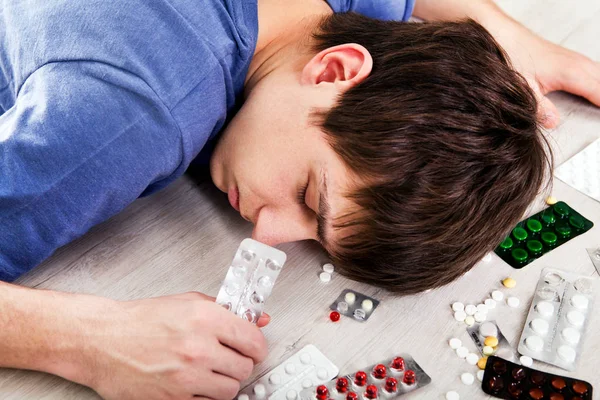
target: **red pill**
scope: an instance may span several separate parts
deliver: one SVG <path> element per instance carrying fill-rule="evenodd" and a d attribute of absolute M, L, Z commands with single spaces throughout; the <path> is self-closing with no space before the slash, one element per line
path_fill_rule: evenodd
<path fill-rule="evenodd" d="M 414 371 L 412 370 L 407 370 L 404 375 L 403 382 L 407 385 L 412 385 L 414 384 L 416 380 L 416 376 Z"/>
<path fill-rule="evenodd" d="M 354 392 L 349 392 L 346 396 L 346 400 L 357 400 L 358 398 L 357 394 Z"/>
<path fill-rule="evenodd" d="M 378 390 L 376 386 L 374 385 L 368 385 L 366 389 L 365 396 L 366 398 L 371 399 L 375 399 L 377 398 Z"/>
<path fill-rule="evenodd" d="M 372 372 L 373 376 L 377 379 L 384 379 L 386 376 L 386 369 L 385 365 L 381 364 L 379 364 L 374 367 Z"/>
<path fill-rule="evenodd" d="M 346 393 L 348 389 L 348 385 L 349 385 L 348 381 L 345 377 L 341 377 L 340 379 L 339 377 L 336 383 L 336 389 L 338 392 L 339 393 Z"/>
<path fill-rule="evenodd" d="M 341 316 L 339 312 L 335 311 L 332 311 L 329 316 L 331 321 L 335 322 L 339 321 Z"/>
<path fill-rule="evenodd" d="M 317 387 L 316 392 L 316 398 L 319 400 L 327 400 L 329 396 L 329 393 L 326 385 L 321 385 Z"/>
<path fill-rule="evenodd" d="M 362 371 L 358 371 L 355 375 L 354 382 L 357 386 L 364 386 L 366 383 L 367 379 L 367 375 L 366 373 Z"/>
<path fill-rule="evenodd" d="M 390 367 L 395 370 L 402 371 L 405 369 L 405 362 L 403 358 L 401 357 L 395 357 L 391 363 Z"/>
<path fill-rule="evenodd" d="M 397 383 L 398 383 L 396 379 L 392 377 L 388 377 L 385 383 L 385 391 L 388 391 L 386 392 L 391 393 L 396 392 L 397 388 Z"/>

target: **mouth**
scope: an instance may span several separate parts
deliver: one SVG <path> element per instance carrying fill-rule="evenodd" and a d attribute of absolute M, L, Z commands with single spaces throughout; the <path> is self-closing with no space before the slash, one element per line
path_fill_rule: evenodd
<path fill-rule="evenodd" d="M 240 211 L 239 206 L 239 191 L 237 187 L 237 186 L 234 187 L 229 189 L 228 194 L 228 199 L 231 205 L 235 210 L 239 212 Z"/>

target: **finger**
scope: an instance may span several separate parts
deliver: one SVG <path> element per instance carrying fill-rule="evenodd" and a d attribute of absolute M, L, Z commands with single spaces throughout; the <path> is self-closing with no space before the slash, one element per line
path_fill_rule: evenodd
<path fill-rule="evenodd" d="M 208 376 L 204 376 L 202 381 L 199 380 L 192 392 L 194 398 L 208 398 L 214 400 L 231 400 L 236 396 L 240 389 L 240 382 L 234 379 L 217 373 L 213 373 Z"/>
<path fill-rule="evenodd" d="M 271 318 L 269 314 L 263 313 L 257 322 L 257 326 L 260 328 L 264 327 L 265 326 L 270 323 Z"/>
<path fill-rule="evenodd" d="M 237 317 L 222 308 L 224 314 L 220 319 L 222 323 L 216 333 L 219 341 L 223 344 L 237 351 L 243 355 L 252 358 L 255 363 L 260 363 L 266 358 L 267 352 L 267 346 L 265 338 L 260 329 L 247 321 Z"/>
<path fill-rule="evenodd" d="M 538 118 L 545 129 L 550 129 L 555 128 L 558 124 L 560 120 L 560 114 L 558 110 L 554 104 L 545 96 L 541 96 L 538 100 Z"/>
<path fill-rule="evenodd" d="M 241 382 L 249 378 L 254 368 L 254 363 L 252 359 L 242 355 L 236 351 L 228 347 L 221 345 L 219 350 L 212 366 L 213 371 L 222 375 L 228 376 Z M 204 368 L 204 366 L 200 364 L 199 368 Z"/>
<path fill-rule="evenodd" d="M 584 97 L 595 105 L 600 106 L 600 77 L 582 69 L 571 69 L 566 72 L 563 84 L 562 85 L 562 90 Z"/>

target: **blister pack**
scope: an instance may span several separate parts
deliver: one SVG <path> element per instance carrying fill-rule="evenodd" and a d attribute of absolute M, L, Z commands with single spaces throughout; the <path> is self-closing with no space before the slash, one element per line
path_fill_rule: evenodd
<path fill-rule="evenodd" d="M 345 289 L 331 305 L 329 309 L 337 311 L 341 314 L 362 322 L 368 320 L 379 304 L 379 300 L 349 289 Z"/>
<path fill-rule="evenodd" d="M 568 377 L 556 375 L 526 367 L 493 356 L 488 359 L 482 383 L 482 388 L 484 392 L 495 397 L 511 400 L 523 399 L 534 400 L 593 400 L 593 386 L 588 382 Z"/>
<path fill-rule="evenodd" d="M 594 266 L 599 274 L 600 274 L 600 247 L 598 248 L 591 248 L 587 249 L 588 254 Z"/>
<path fill-rule="evenodd" d="M 237 400 L 258 400 L 262 399 L 271 400 L 295 400 L 299 398 L 299 393 L 304 389 L 319 385 L 329 381 L 338 375 L 339 369 L 324 355 L 313 345 L 307 345 L 282 363 L 242 390 L 238 395 Z"/>
<path fill-rule="evenodd" d="M 322 400 L 335 399 L 358 400 L 392 399 L 413 391 L 430 383 L 431 379 L 410 355 L 402 354 L 363 370 L 342 377 L 317 387 L 303 390 L 300 395 L 301 400 Z"/>
<path fill-rule="evenodd" d="M 579 355 L 582 351 L 583 336 L 586 330 L 591 313 L 593 301 L 593 282 L 591 278 L 551 268 L 545 268 L 541 274 L 518 346 L 519 352 L 532 358 L 549 363 L 570 371 L 574 370 Z"/>
<path fill-rule="evenodd" d="M 482 356 L 486 356 L 497 355 L 508 360 L 512 361 L 516 360 L 516 354 L 508 341 L 502 333 L 495 321 L 487 321 L 480 324 L 475 324 L 466 330 L 480 352 Z M 492 343 L 485 344 L 486 339 L 491 337 L 497 340 Z"/>
<path fill-rule="evenodd" d="M 245 239 L 240 244 L 217 296 L 216 303 L 220 304 L 240 317 L 245 319 L 252 323 L 256 323 L 262 314 L 264 305 L 286 260 L 286 254 L 281 251 L 251 239 Z"/>

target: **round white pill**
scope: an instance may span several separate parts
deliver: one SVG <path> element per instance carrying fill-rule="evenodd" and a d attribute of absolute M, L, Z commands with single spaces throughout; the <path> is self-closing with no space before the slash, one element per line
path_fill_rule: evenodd
<path fill-rule="evenodd" d="M 324 283 L 327 283 L 331 281 L 331 274 L 330 274 L 326 272 L 321 272 L 319 276 L 320 280 Z"/>
<path fill-rule="evenodd" d="M 479 330 L 480 335 L 484 337 L 488 337 L 490 336 L 497 337 L 498 333 L 498 330 L 495 324 L 491 322 L 485 322 L 480 325 Z"/>
<path fill-rule="evenodd" d="M 274 385 L 279 385 L 281 382 L 281 377 L 279 374 L 273 373 L 269 378 L 269 382 Z"/>
<path fill-rule="evenodd" d="M 264 385 L 260 383 L 259 383 L 254 386 L 253 391 L 255 395 L 257 398 L 261 398 L 265 397 L 266 393 L 266 389 Z"/>
<path fill-rule="evenodd" d="M 453 311 L 457 312 L 458 311 L 464 311 L 464 304 L 460 302 L 456 302 L 452 304 L 452 307 Z"/>
<path fill-rule="evenodd" d="M 569 327 L 563 329 L 561 333 L 564 340 L 569 343 L 574 345 L 578 343 L 580 339 L 580 334 L 576 329 Z"/>
<path fill-rule="evenodd" d="M 287 364 L 286 364 L 284 368 L 286 373 L 289 374 L 294 374 L 296 372 L 296 368 L 294 364 L 289 363 Z"/>
<path fill-rule="evenodd" d="M 466 385 L 470 385 L 474 383 L 475 378 L 474 378 L 473 374 L 466 372 L 461 375 L 461 379 L 462 383 Z"/>
<path fill-rule="evenodd" d="M 366 299 L 361 303 L 361 307 L 367 312 L 371 311 L 372 310 L 374 305 L 372 300 L 368 299 Z"/>
<path fill-rule="evenodd" d="M 568 322 L 575 326 L 579 326 L 578 327 L 582 326 L 585 320 L 585 317 L 581 312 L 574 310 L 571 311 L 567 313 L 567 318 Z"/>
<path fill-rule="evenodd" d="M 307 388 L 311 388 L 309 387 L 313 386 L 312 381 L 308 379 L 305 379 L 302 383 L 302 387 L 306 389 Z"/>
<path fill-rule="evenodd" d="M 454 350 L 455 350 L 462 346 L 462 342 L 460 339 L 456 338 L 451 338 L 449 341 L 449 346 Z"/>
<path fill-rule="evenodd" d="M 582 310 L 587 309 L 589 302 L 588 298 L 583 295 L 579 294 L 575 294 L 571 299 L 571 304 L 575 307 Z"/>
<path fill-rule="evenodd" d="M 460 398 L 459 394 L 455 391 L 448 391 L 445 396 L 446 400 L 459 400 Z"/>
<path fill-rule="evenodd" d="M 470 316 L 474 315 L 477 311 L 477 309 L 475 305 L 470 304 L 465 306 L 465 310 L 466 314 Z"/>
<path fill-rule="evenodd" d="M 319 368 L 317 371 L 317 377 L 321 380 L 323 381 L 327 379 L 327 369 L 323 368 Z"/>
<path fill-rule="evenodd" d="M 540 335 L 544 336 L 548 333 L 549 327 L 549 325 L 547 321 L 540 318 L 534 318 L 530 323 L 532 330 Z"/>
<path fill-rule="evenodd" d="M 487 313 L 488 311 L 488 307 L 484 304 L 479 304 L 475 307 L 477 307 L 477 311 L 483 313 Z"/>
<path fill-rule="evenodd" d="M 297 393 L 294 389 L 290 390 L 286 393 L 286 399 L 289 400 L 295 400 L 297 397 Z"/>
<path fill-rule="evenodd" d="M 496 306 L 496 301 L 493 299 L 486 299 L 485 302 L 484 302 L 488 309 L 494 309 Z"/>
<path fill-rule="evenodd" d="M 454 313 L 454 317 L 457 321 L 461 322 L 465 322 L 464 321 L 467 316 L 465 312 L 463 311 L 457 311 Z"/>
<path fill-rule="evenodd" d="M 484 313 L 477 311 L 474 315 L 474 320 L 477 322 L 484 322 L 486 319 L 487 318 L 486 313 Z"/>
<path fill-rule="evenodd" d="M 557 349 L 557 353 L 559 357 L 563 360 L 568 363 L 570 363 L 574 362 L 576 357 L 576 353 L 574 349 L 570 346 L 562 345 Z"/>
<path fill-rule="evenodd" d="M 471 326 L 474 325 L 475 321 L 474 317 L 472 316 L 467 316 L 464 321 L 467 326 Z"/>
<path fill-rule="evenodd" d="M 485 371 L 483 370 L 479 370 L 477 373 L 477 378 L 479 381 L 483 381 L 483 378 L 485 374 Z"/>
<path fill-rule="evenodd" d="M 519 307 L 520 303 L 520 300 L 516 297 L 510 297 L 508 298 L 507 299 L 507 303 L 509 307 L 515 308 Z"/>
<path fill-rule="evenodd" d="M 486 254 L 483 258 L 482 261 L 488 263 L 486 262 L 490 262 L 492 259 L 492 253 L 490 253 Z"/>
<path fill-rule="evenodd" d="M 250 399 L 249 395 L 245 394 L 240 394 L 237 398 L 237 400 L 248 400 Z"/>
<path fill-rule="evenodd" d="M 494 352 L 494 348 L 490 346 L 484 346 L 482 350 L 483 354 L 487 356 L 492 355 Z"/>
<path fill-rule="evenodd" d="M 460 358 L 464 359 L 469 354 L 469 350 L 466 347 L 462 346 L 456 349 L 456 353 Z"/>
<path fill-rule="evenodd" d="M 492 299 L 498 302 L 498 301 L 502 301 L 504 299 L 504 295 L 501 291 L 497 290 L 496 290 L 491 293 Z"/>
<path fill-rule="evenodd" d="M 554 312 L 554 306 L 550 303 L 546 301 L 540 301 L 536 306 L 535 308 L 538 313 L 546 317 L 551 317 Z"/>
<path fill-rule="evenodd" d="M 322 266 L 323 271 L 328 273 L 331 274 L 334 272 L 334 268 L 333 264 L 329 263 L 327 263 Z"/>
<path fill-rule="evenodd" d="M 469 353 L 465 358 L 467 363 L 471 365 L 476 365 L 479 359 L 478 355 L 474 353 Z"/>
<path fill-rule="evenodd" d="M 311 362 L 311 358 L 310 354 L 306 353 L 304 353 L 300 355 L 300 360 L 302 364 L 309 364 Z"/>
<path fill-rule="evenodd" d="M 531 367 L 533 364 L 533 360 L 531 357 L 527 356 L 523 355 L 525 356 L 521 356 L 519 360 L 522 366 Z"/>
<path fill-rule="evenodd" d="M 527 347 L 531 350 L 535 352 L 538 352 L 542 350 L 544 345 L 544 341 L 538 336 L 533 335 L 535 336 L 530 336 L 525 339 L 525 343 Z"/>
<path fill-rule="evenodd" d="M 353 304 L 356 298 L 356 295 L 352 292 L 347 292 L 345 295 L 344 300 L 345 298 L 346 303 L 351 304 Z"/>

